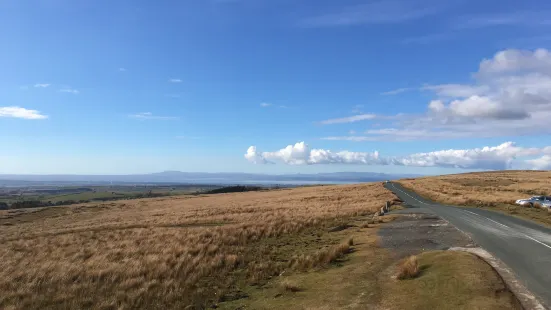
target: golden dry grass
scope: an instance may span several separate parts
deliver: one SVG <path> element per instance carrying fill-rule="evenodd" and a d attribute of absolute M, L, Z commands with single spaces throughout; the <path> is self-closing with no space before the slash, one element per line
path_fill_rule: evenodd
<path fill-rule="evenodd" d="M 400 265 L 398 270 L 397 279 L 403 280 L 406 279 L 411 279 L 417 277 L 420 271 L 418 261 L 416 256 L 411 256 L 407 258 L 403 260 L 403 261 Z"/>
<path fill-rule="evenodd" d="M 530 209 L 515 205 L 516 199 L 527 198 L 537 195 L 544 195 L 551 196 L 551 190 L 549 186 L 551 182 L 551 171 L 498 171 L 494 172 L 469 173 L 399 180 L 401 184 L 423 196 L 439 202 L 450 204 L 490 208 L 496 209 L 551 225 L 551 219 L 548 211 L 537 208 Z"/>
<path fill-rule="evenodd" d="M 34 309 L 61 308 L 133 309 L 201 308 L 224 298 L 226 291 L 234 289 L 243 278 L 249 283 L 255 283 L 293 268 L 309 268 L 331 263 L 349 251 L 349 243 L 338 244 L 313 251 L 306 245 L 303 252 L 293 250 L 292 254 L 282 252 L 286 244 L 272 245 L 269 240 L 283 238 L 288 235 L 313 231 L 357 215 L 373 213 L 394 196 L 378 184 L 312 187 L 287 190 L 216 195 L 199 197 L 178 197 L 121 201 L 96 205 L 90 204 L 21 212 L 1 211 L 0 219 L 0 308 Z"/>
<path fill-rule="evenodd" d="M 395 280 L 381 280 L 385 294 L 384 294 L 381 303 L 381 309 L 407 310 L 412 309 L 493 309 L 497 310 L 510 309 L 522 309 L 513 294 L 508 290 L 503 281 L 489 265 L 477 257 L 469 253 L 450 251 L 434 251 L 423 253 L 417 256 L 418 262 L 422 272 L 416 277 L 407 281 Z"/>

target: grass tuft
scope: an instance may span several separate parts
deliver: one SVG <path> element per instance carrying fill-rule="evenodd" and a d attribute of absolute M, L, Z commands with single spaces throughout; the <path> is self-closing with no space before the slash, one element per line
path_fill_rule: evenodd
<path fill-rule="evenodd" d="M 287 279 L 284 279 L 280 284 L 282 289 L 287 292 L 299 292 L 304 290 L 295 282 L 291 280 Z"/>
<path fill-rule="evenodd" d="M 401 280 L 414 278 L 418 276 L 420 272 L 418 261 L 416 256 L 411 256 L 406 259 L 400 264 L 397 276 L 397 278 Z"/>

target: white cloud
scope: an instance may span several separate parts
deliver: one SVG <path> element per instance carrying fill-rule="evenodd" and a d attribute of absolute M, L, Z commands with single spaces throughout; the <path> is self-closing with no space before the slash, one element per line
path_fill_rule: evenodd
<path fill-rule="evenodd" d="M 33 87 L 38 88 L 46 88 L 50 86 L 52 84 L 44 83 L 38 83 L 33 85 L 35 86 Z"/>
<path fill-rule="evenodd" d="M 254 146 L 250 146 L 252 147 L 249 147 L 246 154 L 245 153 L 245 158 L 249 161 L 256 164 L 265 164 L 269 162 L 262 156 L 263 155 L 258 153 L 256 147 Z"/>
<path fill-rule="evenodd" d="M 520 156 L 528 156 L 535 155 L 543 151 L 539 149 L 526 149 L 521 147 L 517 147 L 513 142 L 507 142 L 498 146 L 461 150 L 456 150 L 452 149 L 425 153 L 418 153 L 399 158 L 392 159 L 392 163 L 397 165 L 421 167 L 449 167 L 469 169 L 482 169 L 495 170 L 508 169 L 512 168 L 514 159 Z"/>
<path fill-rule="evenodd" d="M 519 167 L 534 169 L 546 169 L 551 163 L 551 147 L 537 148 L 528 148 L 520 147 L 512 142 L 506 142 L 498 146 L 468 149 L 453 149 L 422 153 L 417 153 L 399 157 L 383 157 L 377 152 L 356 152 L 344 151 L 334 152 L 322 149 L 312 149 L 303 141 L 274 152 L 259 152 L 255 146 L 250 146 L 244 157 L 251 162 L 259 164 L 278 162 L 293 165 L 338 164 L 379 165 L 390 165 L 420 167 L 436 167 L 493 170 L 508 169 Z M 543 157 L 535 159 L 529 158 L 543 155 Z"/>
<path fill-rule="evenodd" d="M 533 169 L 540 170 L 551 170 L 551 155 L 544 155 L 542 157 L 530 160 L 526 160 L 526 162 L 527 166 Z"/>
<path fill-rule="evenodd" d="M 551 116 L 551 51 L 540 49 L 531 51 L 510 49 L 498 52 L 491 59 L 485 59 L 480 62 L 478 72 L 472 75 L 474 82 L 466 84 L 455 84 L 425 85 L 420 89 L 434 92 L 435 98 L 428 103 L 426 112 L 417 114 L 404 114 L 395 118 L 377 114 L 377 118 L 390 120 L 386 123 L 387 129 L 366 131 L 364 136 L 346 137 L 332 136 L 325 138 L 332 140 L 367 141 L 392 141 L 467 138 L 472 136 L 483 137 L 517 136 L 538 134 L 542 135 L 551 134 L 549 123 Z"/>
<path fill-rule="evenodd" d="M 81 93 L 78 90 L 70 88 L 71 87 L 66 87 L 59 90 L 61 92 L 75 94 L 75 95 Z"/>
<path fill-rule="evenodd" d="M 263 107 L 269 107 L 273 105 L 270 103 L 262 102 L 264 103 L 260 103 L 260 106 Z"/>
<path fill-rule="evenodd" d="M 551 73 L 551 53 L 545 49 L 537 49 L 533 51 L 510 49 L 511 50 L 506 50 L 496 53 L 492 59 L 485 59 L 480 63 L 479 74 L 494 74 L 511 72 L 526 71 L 549 73 Z"/>
<path fill-rule="evenodd" d="M 122 72 L 126 72 L 127 70 L 125 68 L 121 67 L 117 69 L 119 70 L 117 71 Z"/>
<path fill-rule="evenodd" d="M 160 116 L 154 115 L 150 112 L 140 112 L 142 113 L 132 114 L 128 116 L 131 118 L 146 120 L 174 120 L 179 119 L 179 117 L 171 116 Z"/>
<path fill-rule="evenodd" d="M 319 123 L 326 125 L 332 124 L 347 123 L 357 122 L 359 121 L 375 119 L 377 116 L 373 114 L 363 114 L 359 115 L 356 115 L 348 117 L 333 119 L 322 121 Z"/>
<path fill-rule="evenodd" d="M 12 106 L 8 107 L 0 107 L 0 117 L 9 117 L 14 118 L 31 119 L 33 120 L 38 119 L 45 119 L 49 117 L 47 116 L 42 114 L 38 111 L 15 106 Z"/>
<path fill-rule="evenodd" d="M 485 85 L 480 85 L 476 86 L 457 84 L 442 84 L 440 85 L 426 85 L 421 88 L 423 90 L 427 90 L 434 91 L 438 95 L 444 97 L 453 97 L 464 98 L 485 93 L 489 90 L 489 87 Z"/>
<path fill-rule="evenodd" d="M 294 165 L 332 164 L 340 163 L 343 164 L 387 164 L 379 159 L 378 152 L 368 153 L 363 153 L 343 151 L 335 153 L 329 150 L 317 149 L 310 149 L 308 145 L 303 142 L 299 142 L 294 145 L 290 145 L 280 150 L 273 152 L 258 152 L 255 146 L 250 146 L 245 155 L 246 159 L 254 163 L 271 163 L 275 161 L 281 161 L 287 164 Z"/>
<path fill-rule="evenodd" d="M 338 12 L 324 14 L 307 18 L 301 21 L 300 25 L 307 27 L 324 27 L 347 26 L 365 24 L 385 24 L 400 23 L 420 19 L 424 17 L 438 13 L 442 8 L 437 5 L 433 2 L 421 1 L 388 0 L 384 1 L 380 0 L 369 3 L 345 7 L 345 8 Z"/>
<path fill-rule="evenodd" d="M 181 83 L 182 81 L 182 80 L 177 78 L 176 78 L 169 79 L 169 82 L 172 83 Z"/>
<path fill-rule="evenodd" d="M 395 95 L 406 92 L 411 91 L 417 89 L 415 88 L 400 88 L 396 89 L 388 91 L 381 93 L 381 95 Z"/>
<path fill-rule="evenodd" d="M 526 112 L 519 108 L 508 107 L 500 102 L 495 101 L 488 97 L 482 97 L 474 95 L 463 100 L 455 100 L 451 102 L 447 108 L 445 107 L 438 113 L 446 113 L 447 110 L 456 116 L 471 118 L 490 118 L 506 120 L 509 119 L 524 119 L 530 117 Z M 433 106 L 429 105 L 429 109 L 435 111 Z"/>

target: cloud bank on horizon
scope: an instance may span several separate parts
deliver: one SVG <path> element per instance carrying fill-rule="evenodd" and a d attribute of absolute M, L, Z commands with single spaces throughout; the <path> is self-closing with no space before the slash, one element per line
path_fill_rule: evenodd
<path fill-rule="evenodd" d="M 393 141 L 426 140 L 458 138 L 512 136 L 551 133 L 549 122 L 551 118 L 551 52 L 545 49 L 539 49 L 532 51 L 511 49 L 498 52 L 490 59 L 485 59 L 481 62 L 473 84 L 455 84 L 427 85 L 420 87 L 418 91 L 433 91 L 437 97 L 428 103 L 426 113 L 419 115 L 400 114 L 392 116 L 365 114 L 343 117 L 321 121 L 321 125 L 330 125 L 366 121 L 383 118 L 394 122 L 394 127 L 366 130 L 363 135 L 357 135 L 355 131 L 350 131 L 350 136 L 333 136 L 321 138 L 327 140 L 370 141 Z M 386 165 L 494 170 L 503 169 L 551 169 L 551 146 L 539 148 L 527 148 L 518 146 L 513 142 L 506 142 L 500 145 L 469 149 L 454 149 L 412 154 L 400 157 L 383 157 L 377 151 L 370 153 L 346 151 L 333 152 L 325 149 L 312 149 L 302 141 L 273 152 L 259 152 L 255 146 L 250 146 L 244 157 L 251 162 L 261 164 L 280 162 L 292 165 L 339 164 L 377 165 Z M 383 95 L 396 95 L 413 89 L 407 88 L 384 92 Z"/>
<path fill-rule="evenodd" d="M 469 149 L 453 149 L 436 151 L 424 153 L 417 153 L 399 157 L 384 157 L 376 151 L 372 152 L 358 152 L 342 151 L 334 152 L 330 150 L 310 148 L 305 142 L 299 142 L 276 151 L 270 152 L 259 152 L 255 146 L 250 146 L 244 156 L 249 161 L 256 164 L 272 164 L 280 162 L 290 165 L 354 164 L 359 165 L 389 165 L 419 167 L 434 167 L 491 170 L 516 169 L 527 169 L 540 170 L 551 169 L 551 146 L 539 148 L 527 148 L 518 146 L 513 142 L 506 142 L 498 146 Z"/>

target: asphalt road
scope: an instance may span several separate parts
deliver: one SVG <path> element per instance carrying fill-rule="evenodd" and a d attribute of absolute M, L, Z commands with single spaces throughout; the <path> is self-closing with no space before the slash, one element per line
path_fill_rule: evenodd
<path fill-rule="evenodd" d="M 518 279 L 547 306 L 551 305 L 551 229 L 532 222 L 496 212 L 474 208 L 467 208 L 444 205 L 427 200 L 395 183 L 389 183 L 384 186 L 392 191 L 410 207 L 427 209 L 439 216 L 470 236 L 477 244 L 505 263 L 516 274 Z"/>

